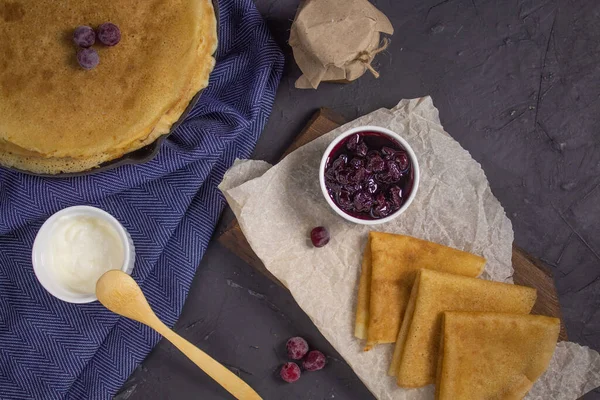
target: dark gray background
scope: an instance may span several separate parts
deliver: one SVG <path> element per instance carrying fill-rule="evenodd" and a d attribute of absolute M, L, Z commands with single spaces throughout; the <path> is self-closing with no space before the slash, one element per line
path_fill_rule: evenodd
<path fill-rule="evenodd" d="M 274 163 L 318 107 L 327 106 L 352 119 L 381 107 L 393 107 L 400 99 L 431 95 L 446 130 L 482 164 L 492 188 L 513 223 L 516 244 L 545 261 L 553 271 L 570 340 L 600 350 L 600 88 L 600 0 L 381 0 L 372 2 L 391 18 L 395 30 L 389 50 L 378 56 L 374 65 L 382 77 L 377 80 L 368 74 L 350 85 L 322 84 L 317 91 L 296 90 L 293 83 L 301 73 L 295 65 L 287 41 L 298 1 L 292 0 L 256 0 L 257 6 L 267 21 L 275 38 L 286 55 L 286 67 L 271 117 L 253 156 Z M 237 373 L 267 399 L 372 399 L 368 391 L 340 358 L 284 289 L 276 286 L 213 240 L 202 262 L 176 330 Z M 163 339 L 123 388 L 118 399 L 227 399 L 229 395 Z M 305 374 L 296 384 L 284 384 L 277 376 L 278 366 L 286 360 L 282 351 L 287 337 L 301 334 L 314 346 L 331 356 L 326 370 Z M 231 212 L 225 212 L 219 231 L 231 217 Z M 587 395 L 585 399 L 600 398 L 599 391 Z"/>

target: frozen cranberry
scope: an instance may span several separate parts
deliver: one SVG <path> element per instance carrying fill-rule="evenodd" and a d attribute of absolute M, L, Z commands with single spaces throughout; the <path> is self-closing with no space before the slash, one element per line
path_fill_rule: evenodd
<path fill-rule="evenodd" d="M 330 235 L 328 231 L 325 227 L 320 226 L 315 228 L 311 232 L 311 238 L 312 244 L 316 247 L 323 247 L 328 243 L 330 239 Z M 306 350 L 308 350 L 308 346 L 304 340 L 305 339 L 298 338 L 296 339 L 301 339 L 306 345 Z M 288 341 L 288 354 L 290 351 L 290 341 Z M 298 359 L 291 356 L 289 358 Z M 303 355 L 298 358 L 300 358 L 307 352 L 305 351 Z M 297 338 L 292 338 L 291 340 Z"/>
<path fill-rule="evenodd" d="M 289 359 L 297 360 L 301 359 L 305 356 L 309 349 L 308 344 L 304 338 L 300 337 L 292 337 L 287 341 L 286 346 L 287 351 Z M 313 228 L 313 232 L 318 229 L 321 229 L 327 232 L 324 227 L 319 227 L 314 229 Z M 327 233 L 327 239 L 329 236 Z"/>
<path fill-rule="evenodd" d="M 357 147 L 358 143 L 361 142 L 360 136 L 357 134 L 350 136 L 347 140 L 346 146 L 351 152 L 355 152 Z"/>
<path fill-rule="evenodd" d="M 360 157 L 365 157 L 368 151 L 369 150 L 367 146 L 364 142 L 361 142 L 357 144 L 355 153 Z"/>
<path fill-rule="evenodd" d="M 354 207 L 356 211 L 361 212 L 368 212 L 371 208 L 373 204 L 373 200 L 370 194 L 366 192 L 362 191 L 361 191 L 357 193 L 356 194 L 354 198 Z"/>
<path fill-rule="evenodd" d="M 307 371 L 315 371 L 323 369 L 326 364 L 326 359 L 325 355 L 321 352 L 317 350 L 314 350 L 309 352 L 305 359 L 304 359 L 302 364 L 304 369 Z"/>
<path fill-rule="evenodd" d="M 97 36 L 100 42 L 107 46 L 113 46 L 119 43 L 121 39 L 121 34 L 120 30 L 117 25 L 112 23 L 108 22 L 100 25 L 97 29 Z"/>
<path fill-rule="evenodd" d="M 88 48 L 92 46 L 95 42 L 96 36 L 95 31 L 91 27 L 87 26 L 78 26 L 74 31 L 73 36 L 73 40 L 76 45 L 83 48 Z"/>
<path fill-rule="evenodd" d="M 99 63 L 99 56 L 97 52 L 92 48 L 82 48 L 77 51 L 76 57 L 78 62 L 81 67 L 87 70 L 90 70 L 96 67 Z"/>
<path fill-rule="evenodd" d="M 285 382 L 292 383 L 296 381 L 300 378 L 301 372 L 300 368 L 297 364 L 292 362 L 288 362 L 283 365 L 280 371 L 280 376 Z"/>
<path fill-rule="evenodd" d="M 385 168 L 385 163 L 383 159 L 378 155 L 380 154 L 375 154 L 367 158 L 367 168 L 373 172 L 380 172 L 384 170 Z"/>

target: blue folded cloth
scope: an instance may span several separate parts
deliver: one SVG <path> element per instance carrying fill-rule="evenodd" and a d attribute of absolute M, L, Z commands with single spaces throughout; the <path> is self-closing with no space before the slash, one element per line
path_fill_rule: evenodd
<path fill-rule="evenodd" d="M 251 0 L 220 0 L 219 46 L 216 67 L 199 102 L 184 122 L 164 143 L 157 157 L 145 165 L 127 166 L 92 176 L 67 179 L 40 178 L 0 169 L 0 399 L 110 399 L 159 340 L 159 335 L 142 325 L 111 313 L 97 302 L 80 305 L 65 303 L 48 294 L 37 281 L 31 265 L 31 249 L 36 233 L 47 217 L 65 207 L 84 204 L 100 207 L 115 216 L 130 232 L 136 247 L 137 258 L 133 276 L 140 285 L 158 316 L 168 325 L 173 325 L 178 318 L 194 275 L 225 203 L 217 188 L 223 174 L 235 159 L 249 156 L 268 118 L 283 68 L 283 57 Z"/>

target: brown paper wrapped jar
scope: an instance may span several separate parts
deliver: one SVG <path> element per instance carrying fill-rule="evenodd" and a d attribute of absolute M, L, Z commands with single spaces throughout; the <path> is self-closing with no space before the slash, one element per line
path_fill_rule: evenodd
<path fill-rule="evenodd" d="M 353 81 L 369 70 L 377 77 L 379 76 L 371 64 L 375 55 L 386 49 L 389 42 L 387 38 L 381 39 L 381 33 L 393 35 L 393 28 L 388 18 L 367 0 L 306 0 L 299 8 L 291 28 L 289 43 L 293 50 L 294 57 L 303 74 L 295 83 L 296 88 L 317 88 L 321 81 Z"/>

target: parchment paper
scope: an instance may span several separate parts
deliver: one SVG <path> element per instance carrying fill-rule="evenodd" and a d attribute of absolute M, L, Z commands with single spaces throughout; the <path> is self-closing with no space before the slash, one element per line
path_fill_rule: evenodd
<path fill-rule="evenodd" d="M 238 161 L 226 174 L 220 187 L 232 208 L 249 243 L 271 273 L 287 286 L 297 302 L 375 396 L 380 399 L 433 399 L 434 386 L 410 390 L 398 388 L 394 379 L 386 375 L 394 345 L 380 345 L 368 352 L 361 351 L 364 344 L 353 336 L 355 307 L 362 253 L 370 230 L 407 234 L 482 255 L 488 260 L 482 278 L 512 283 L 511 257 L 513 237 L 512 226 L 502 207 L 492 193 L 481 166 L 453 139 L 442 129 L 437 111 L 429 97 L 411 100 L 402 100 L 393 110 L 381 109 L 345 125 L 295 151 L 274 167 L 260 161 Z M 421 170 L 421 184 L 414 202 L 403 215 L 389 223 L 372 227 L 357 225 L 345 221 L 331 210 L 322 195 L 318 180 L 318 167 L 324 150 L 335 137 L 347 129 L 361 125 L 375 125 L 389 128 L 405 138 L 417 154 Z M 527 399 L 575 399 L 600 385 L 600 356 L 597 352 L 573 343 L 562 342 L 558 344 L 549 369 L 535 385 Z M 331 234 L 331 242 L 323 248 L 313 248 L 308 238 L 310 230 L 319 225 L 327 226 Z"/>

